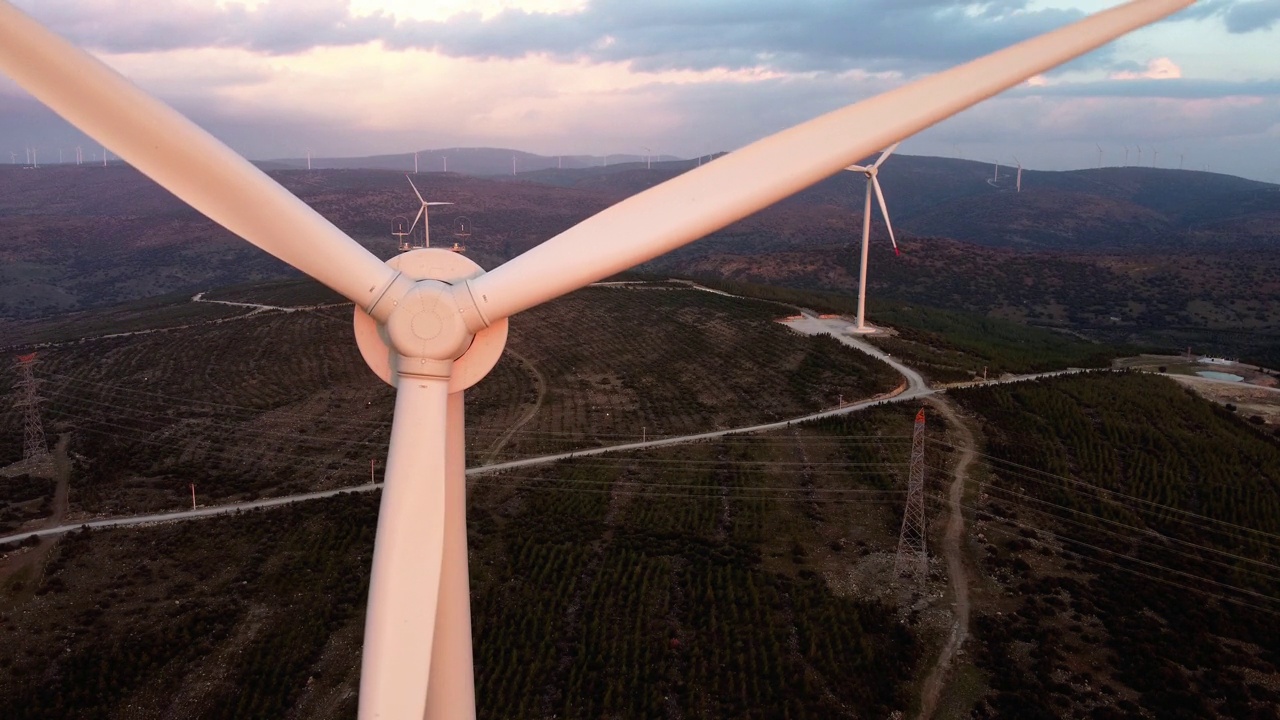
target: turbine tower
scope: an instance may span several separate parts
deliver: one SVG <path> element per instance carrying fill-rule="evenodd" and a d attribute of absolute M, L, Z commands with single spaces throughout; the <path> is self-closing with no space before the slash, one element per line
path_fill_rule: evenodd
<path fill-rule="evenodd" d="M 386 263 L 221 142 L 96 59 L 50 31 L 5 0 L 0 0 L 0 70 L 83 132 L 110 146 L 118 156 L 220 225 L 354 302 L 356 342 L 372 371 L 397 390 L 372 560 L 358 701 L 361 720 L 474 720 L 475 703 L 466 519 L 464 392 L 494 369 L 505 347 L 510 317 L 683 246 L 811 186 L 890 143 L 909 137 L 1028 79 L 1186 7 L 1194 0 L 1135 0 L 1035 38 L 766 137 L 619 202 L 487 272 L 461 254 L 433 248 L 397 255 Z"/>
<path fill-rule="evenodd" d="M 900 143 L 896 143 L 884 150 L 878 159 L 870 166 L 852 165 L 845 170 L 863 173 L 867 178 L 865 195 L 861 252 L 858 306 L 856 332 L 863 333 L 873 332 L 873 329 L 868 329 L 865 323 L 865 302 L 870 226 L 872 207 L 871 203 L 873 190 L 877 199 L 896 254 L 900 254 L 893 233 L 887 208 L 880 185 L 877 178 L 879 168 L 894 151 Z"/>
<path fill-rule="evenodd" d="M 646 169 L 651 169 L 651 150 L 647 147 L 642 146 L 642 148 L 646 154 Z"/>
<path fill-rule="evenodd" d="M 24 416 L 24 428 L 23 459 L 29 469 L 47 464 L 50 459 L 42 424 L 39 407 L 41 399 L 38 394 L 39 381 L 35 378 L 33 369 L 37 357 L 36 352 L 16 357 L 16 364 L 19 375 L 19 380 L 15 387 L 16 395 L 16 407 L 22 411 Z"/>
<path fill-rule="evenodd" d="M 1015 155 L 1013 158 L 1017 166 L 1016 185 L 1016 192 L 1020 193 L 1021 187 L 1022 166 L 1021 166 L 1020 162 Z"/>
<path fill-rule="evenodd" d="M 912 575 L 918 588 L 923 588 L 927 575 L 928 565 L 926 547 L 926 532 L 923 489 L 925 468 L 924 449 L 925 413 L 922 407 L 915 418 L 910 464 L 907 497 L 895 560 L 894 575 L 896 579 L 906 575 Z"/>
<path fill-rule="evenodd" d="M 406 178 L 409 182 L 421 204 L 420 210 L 409 229 L 409 233 L 411 234 L 419 219 L 423 220 L 424 226 L 424 243 L 420 248 L 426 248 L 430 247 L 429 240 L 429 221 L 427 208 L 430 206 L 452 205 L 452 202 L 429 202 L 424 200 L 421 194 L 412 181 L 406 174 Z"/>
<path fill-rule="evenodd" d="M 1096 146 L 1098 150 L 1098 169 L 1102 169 L 1103 155 L 1103 151 L 1099 143 Z"/>

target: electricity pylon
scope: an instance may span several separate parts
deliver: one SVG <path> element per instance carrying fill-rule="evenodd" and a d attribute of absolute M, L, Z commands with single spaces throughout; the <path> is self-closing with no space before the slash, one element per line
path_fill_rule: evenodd
<path fill-rule="evenodd" d="M 927 560 L 925 531 L 924 494 L 923 490 L 925 469 L 924 456 L 925 413 L 922 407 L 915 419 L 909 474 L 908 491 L 895 561 L 895 579 L 912 574 L 918 587 L 923 588 L 927 573 Z"/>
<path fill-rule="evenodd" d="M 34 375 L 33 369 L 36 359 L 36 353 L 16 357 L 16 365 L 20 376 L 16 388 L 16 406 L 23 409 L 24 417 L 24 453 L 23 458 L 28 467 L 33 467 L 47 463 L 50 459 L 40 415 L 38 388 L 39 382 Z"/>

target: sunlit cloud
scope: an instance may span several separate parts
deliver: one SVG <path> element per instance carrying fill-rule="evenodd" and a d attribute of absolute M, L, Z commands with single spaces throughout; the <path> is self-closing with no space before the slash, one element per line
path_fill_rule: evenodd
<path fill-rule="evenodd" d="M 1167 57 L 1160 57 L 1147 62 L 1146 70 L 1141 72 L 1123 71 L 1111 73 L 1109 77 L 1114 80 L 1125 80 L 1156 79 L 1160 80 L 1181 78 L 1183 74 L 1181 69 L 1174 61 Z"/>

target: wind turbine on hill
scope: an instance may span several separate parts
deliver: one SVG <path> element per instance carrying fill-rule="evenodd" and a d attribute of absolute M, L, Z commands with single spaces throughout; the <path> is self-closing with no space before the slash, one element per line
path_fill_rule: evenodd
<path fill-rule="evenodd" d="M 121 158 L 224 227 L 350 299 L 355 305 L 355 335 L 365 361 L 397 391 L 375 543 L 362 657 L 359 715 L 365 720 L 431 720 L 475 717 L 465 501 L 463 392 L 493 369 L 505 345 L 509 317 L 663 254 L 735 222 L 833 174 L 873 152 L 908 137 L 1029 78 L 1192 4 L 1193 0 L 1135 0 L 1047 34 L 772 135 L 622 201 L 489 272 L 459 254 L 435 247 L 399 255 L 385 263 L 222 143 L 97 60 L 46 29 L 4 0 L 0 0 L 0 70 L 80 129 L 111 147 Z"/>
<path fill-rule="evenodd" d="M 1016 183 L 1016 192 L 1020 193 L 1021 187 L 1021 183 L 1022 167 L 1019 159 L 1015 155 L 1013 158 L 1017 166 Z"/>
<path fill-rule="evenodd" d="M 858 309 L 856 323 L 856 331 L 860 333 L 874 332 L 865 326 L 865 297 L 871 213 L 872 208 L 871 204 L 873 189 L 880 208 L 896 255 L 900 254 L 893 233 L 886 203 L 877 177 L 879 168 L 898 146 L 899 142 L 894 144 L 882 152 L 879 158 L 869 166 L 849 165 L 846 170 L 863 173 L 867 177 L 864 207 L 859 284 Z"/>
<path fill-rule="evenodd" d="M 424 242 L 420 249 L 424 249 L 430 247 L 429 240 L 429 227 L 428 206 L 435 206 L 452 205 L 452 202 L 434 201 L 430 202 L 426 201 L 411 180 L 406 174 L 406 178 L 409 182 L 421 204 L 420 210 L 409 229 L 411 235 L 419 219 L 423 220 L 424 226 Z M 410 249 L 415 249 L 411 247 L 407 248 L 402 246 L 401 250 Z"/>

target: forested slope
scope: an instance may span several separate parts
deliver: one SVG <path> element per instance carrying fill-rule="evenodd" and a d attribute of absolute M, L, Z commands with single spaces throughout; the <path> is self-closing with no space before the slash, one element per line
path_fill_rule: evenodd
<path fill-rule="evenodd" d="M 1058 717 L 1077 711 L 1107 717 L 1277 717 L 1280 653 L 1280 448 L 1275 439 L 1223 408 L 1197 398 L 1170 381 L 1149 375 L 1102 373 L 956 392 L 957 399 L 980 418 L 988 439 L 987 482 L 982 486 L 975 531 L 985 547 L 985 568 L 1001 586 L 1000 600 L 976 622 L 979 664 L 989 675 L 991 691 L 977 714 L 983 717 Z"/>

